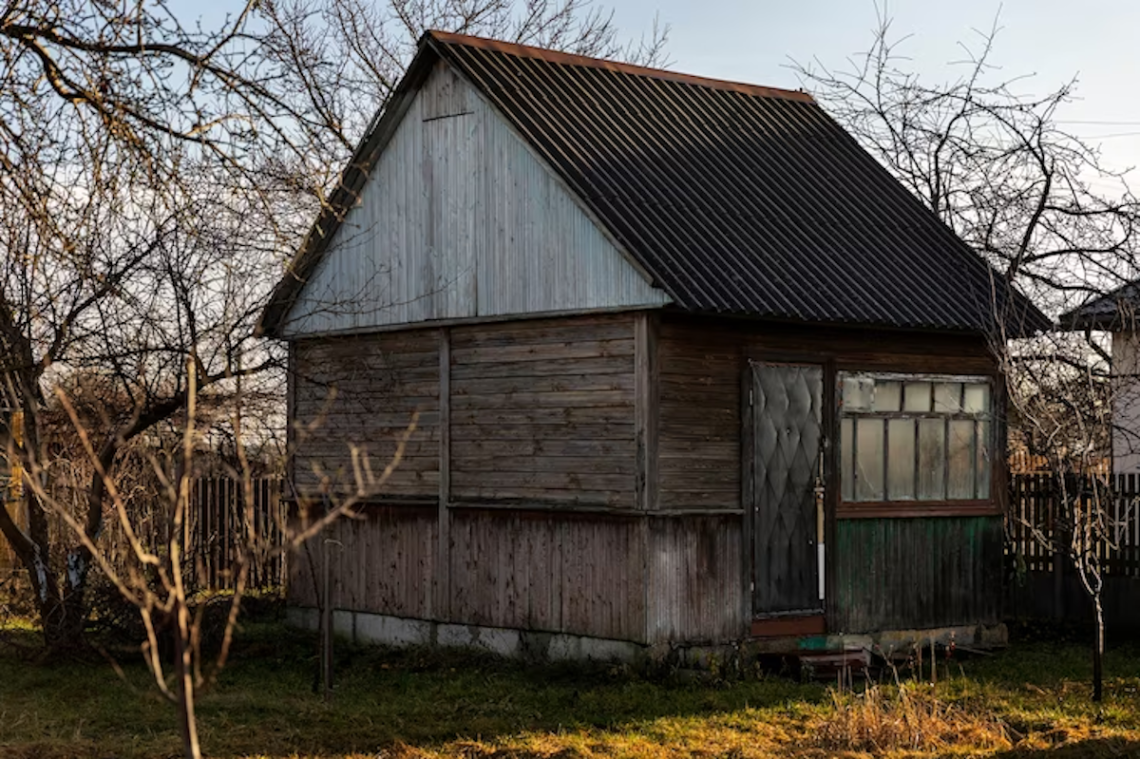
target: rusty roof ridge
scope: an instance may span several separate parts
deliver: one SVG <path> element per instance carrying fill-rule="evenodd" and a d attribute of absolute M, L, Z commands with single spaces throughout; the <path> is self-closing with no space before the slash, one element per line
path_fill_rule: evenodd
<path fill-rule="evenodd" d="M 732 91 L 759 97 L 793 100 L 817 105 L 815 98 L 805 91 L 766 86 L 683 73 L 584 55 L 551 50 L 523 44 L 436 30 L 427 30 L 424 36 L 446 45 L 458 45 L 483 49 L 515 56 L 536 59 L 556 64 L 586 67 L 727 91 Z"/>

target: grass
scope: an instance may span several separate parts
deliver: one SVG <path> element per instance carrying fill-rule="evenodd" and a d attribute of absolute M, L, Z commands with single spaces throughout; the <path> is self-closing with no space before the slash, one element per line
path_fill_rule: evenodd
<path fill-rule="evenodd" d="M 271 623 L 247 624 L 231 664 L 199 703 L 202 742 L 207 755 L 228 757 L 287 756 L 482 759 L 514 757 L 671 757 L 982 756 L 1078 759 L 1085 757 L 1140 756 L 1140 647 L 1115 647 L 1107 657 L 1106 701 L 1099 708 L 1089 703 L 1087 651 L 1068 644 L 1020 644 L 1001 655 L 955 663 L 950 679 L 944 671 L 937 687 L 915 683 L 838 693 L 820 684 L 801 684 L 773 676 L 698 685 L 672 676 L 649 681 L 618 668 L 532 667 L 469 655 L 340 646 L 335 700 L 328 706 L 311 692 L 316 652 L 312 638 Z M 160 700 L 129 652 L 120 652 L 122 679 L 104 662 L 31 662 L 12 649 L 0 649 L 0 757 L 136 757 L 177 756 L 179 743 L 173 708 Z"/>

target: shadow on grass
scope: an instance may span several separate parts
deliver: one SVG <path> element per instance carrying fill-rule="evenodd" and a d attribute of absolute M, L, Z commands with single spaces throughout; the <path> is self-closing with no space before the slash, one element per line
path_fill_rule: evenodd
<path fill-rule="evenodd" d="M 317 665 L 316 637 L 274 624 L 247 625 L 215 686 L 201 693 L 197 709 L 202 745 L 209 756 L 343 755 L 370 754 L 389 746 L 431 747 L 465 740 L 493 742 L 511 736 L 579 731 L 635 731 L 663 719 L 683 721 L 753 708 L 819 702 L 826 691 L 818 684 L 803 685 L 773 677 L 697 686 L 671 677 L 647 679 L 621 666 L 530 666 L 493 657 L 428 649 L 398 650 L 337 644 L 335 697 L 328 705 L 312 692 Z M 151 756 L 177 753 L 178 737 L 174 709 L 159 699 L 135 648 L 115 652 L 127 677 L 120 679 L 106 662 L 32 664 L 0 653 L 0 710 L 12 720 L 0 734 L 0 756 L 104 756 Z"/>
<path fill-rule="evenodd" d="M 1091 738 L 1069 742 L 1058 746 L 1039 748 L 1016 748 L 1012 750 L 995 754 L 993 759 L 1106 759 L 1120 757 L 1140 757 L 1140 739 L 1133 739 L 1117 736 Z"/>

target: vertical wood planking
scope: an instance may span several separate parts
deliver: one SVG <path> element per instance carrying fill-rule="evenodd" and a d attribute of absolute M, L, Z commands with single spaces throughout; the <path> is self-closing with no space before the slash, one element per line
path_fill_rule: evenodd
<path fill-rule="evenodd" d="M 452 511 L 453 563 L 457 569 L 452 582 L 454 617 L 467 623 L 641 641 L 645 639 L 644 561 L 640 541 L 639 518 L 491 509 L 458 508 Z"/>
<path fill-rule="evenodd" d="M 650 599 L 647 640 L 650 644 L 671 641 L 720 642 L 742 638 L 751 613 L 740 601 L 741 577 L 745 572 L 744 557 L 739 548 L 741 540 L 741 520 L 735 515 L 690 515 L 682 517 L 648 518 L 650 555 L 647 583 Z"/>
<path fill-rule="evenodd" d="M 360 198 L 333 235 L 325 258 L 310 277 L 285 323 L 285 333 L 293 337 L 445 319 L 665 305 L 671 299 L 631 264 L 560 179 L 482 97 L 441 62 L 416 93 L 371 173 Z"/>
<path fill-rule="evenodd" d="M 1002 525 L 1000 517 L 939 517 L 925 518 L 846 519 L 837 521 L 837 537 L 833 560 L 836 565 L 836 612 L 830 630 L 836 633 L 860 633 L 885 630 L 1000 622 Z"/>

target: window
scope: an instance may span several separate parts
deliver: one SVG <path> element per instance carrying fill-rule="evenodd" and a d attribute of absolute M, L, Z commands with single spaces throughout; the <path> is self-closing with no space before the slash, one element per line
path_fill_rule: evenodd
<path fill-rule="evenodd" d="M 991 379 L 978 377 L 840 373 L 838 385 L 840 397 L 840 439 L 841 501 L 857 512 L 860 504 L 911 502 L 915 507 L 952 502 L 990 502 L 993 421 Z"/>

